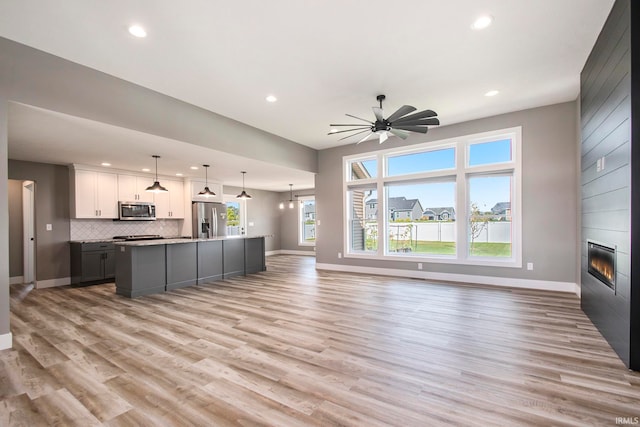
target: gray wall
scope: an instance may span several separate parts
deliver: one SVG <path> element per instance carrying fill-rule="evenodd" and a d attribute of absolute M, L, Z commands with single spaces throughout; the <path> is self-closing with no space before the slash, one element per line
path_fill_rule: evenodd
<path fill-rule="evenodd" d="M 298 242 L 298 229 L 299 221 L 296 195 L 313 195 L 314 190 L 302 190 L 300 191 L 293 191 L 293 196 L 296 206 L 294 209 L 289 209 L 288 202 L 291 196 L 290 192 L 279 193 L 278 204 L 275 206 L 280 214 L 281 232 L 281 248 L 279 249 L 286 250 L 308 252 L 311 254 L 315 252 L 315 246 L 299 245 Z M 277 205 L 281 202 L 285 202 L 285 208 L 281 211 Z"/>
<path fill-rule="evenodd" d="M 532 261 L 535 268 L 532 272 L 525 269 L 441 264 L 433 262 L 424 263 L 424 270 L 445 273 L 507 277 L 576 283 L 577 279 L 575 270 L 577 230 L 577 196 L 575 190 L 577 183 L 576 152 L 576 101 L 544 107 L 516 112 L 433 129 L 425 136 L 414 134 L 404 141 L 394 138 L 382 145 L 372 142 L 324 150 L 319 152 L 319 172 L 316 178 L 317 219 L 321 221 L 318 233 L 316 256 L 319 263 L 415 270 L 415 262 L 353 259 L 337 257 L 338 252 L 343 252 L 343 215 L 342 156 L 389 148 L 393 145 L 399 147 L 510 127 L 522 126 L 522 239 L 523 266 Z"/>
<path fill-rule="evenodd" d="M 8 241 L 8 177 L 7 135 L 8 117 L 8 100 L 2 96 L 7 92 L 2 90 L 2 83 L 4 80 L 4 73 L 0 67 L 0 254 L 9 254 Z M 9 263 L 8 256 L 0 256 L 0 336 L 10 333 L 10 327 L 9 320 L 10 316 L 9 297 Z"/>
<path fill-rule="evenodd" d="M 70 277 L 70 254 L 69 250 L 70 230 L 69 199 L 69 175 L 68 168 L 64 166 L 9 160 L 8 165 L 8 178 L 16 180 L 31 180 L 35 182 L 36 277 L 36 281 Z M 45 231 L 46 224 L 52 224 L 52 231 Z"/>
<path fill-rule="evenodd" d="M 246 202 L 247 206 L 247 228 L 246 233 L 248 236 L 257 235 L 270 235 L 265 240 L 265 250 L 268 251 L 280 250 L 280 245 L 281 231 L 279 217 L 279 211 L 277 206 L 279 198 L 279 194 L 275 192 L 246 188 L 247 193 L 253 197 Z M 224 186 L 224 194 L 239 194 L 243 189 L 231 186 Z M 255 225 L 249 226 L 250 221 Z"/>
<path fill-rule="evenodd" d="M 23 276 L 23 230 L 22 187 L 22 181 L 9 179 L 8 184 L 9 223 L 9 273 L 10 277 Z"/>
<path fill-rule="evenodd" d="M 581 74 L 581 173 L 582 215 L 581 258 L 582 308 L 628 366 L 630 350 L 631 246 L 630 226 L 631 222 L 631 124 L 632 120 L 631 99 L 630 3 L 625 0 L 616 2 Z M 592 240 L 617 248 L 616 285 L 615 292 L 587 272 L 587 240 Z M 605 169 L 597 172 L 596 161 L 605 157 Z"/>

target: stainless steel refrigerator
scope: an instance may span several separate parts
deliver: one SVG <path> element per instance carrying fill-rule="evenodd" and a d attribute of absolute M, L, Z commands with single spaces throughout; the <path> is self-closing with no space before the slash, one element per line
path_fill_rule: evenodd
<path fill-rule="evenodd" d="M 207 238 L 225 236 L 227 232 L 226 222 L 227 212 L 226 205 L 222 203 L 200 202 L 192 202 L 192 222 L 193 232 L 192 234 L 194 238 Z"/>

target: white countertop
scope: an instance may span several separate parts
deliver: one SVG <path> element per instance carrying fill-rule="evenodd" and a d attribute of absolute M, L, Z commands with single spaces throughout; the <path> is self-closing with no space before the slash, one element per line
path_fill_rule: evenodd
<path fill-rule="evenodd" d="M 228 240 L 246 239 L 270 237 L 272 235 L 255 235 L 251 236 L 243 235 L 239 236 L 224 236 L 209 238 L 186 238 L 164 239 L 150 240 L 128 241 L 119 241 L 113 242 L 117 245 L 128 246 L 151 246 L 173 244 L 182 244 L 202 242 Z"/>

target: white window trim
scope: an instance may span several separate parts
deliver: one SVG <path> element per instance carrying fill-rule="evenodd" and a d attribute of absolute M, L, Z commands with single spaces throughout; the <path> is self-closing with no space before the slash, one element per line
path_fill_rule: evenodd
<path fill-rule="evenodd" d="M 468 135 L 437 141 L 424 143 L 402 148 L 392 148 L 369 153 L 358 154 L 343 157 L 343 254 L 345 258 L 469 265 L 517 268 L 522 268 L 522 160 L 521 156 L 522 138 L 522 127 L 517 127 Z M 407 254 L 400 256 L 390 255 L 387 251 L 388 239 L 379 240 L 377 252 L 351 251 L 351 235 L 349 226 L 351 205 L 348 196 L 350 189 L 375 186 L 378 196 L 378 212 L 386 212 L 386 188 L 385 183 L 415 181 L 437 177 L 448 178 L 455 177 L 456 187 L 456 255 L 444 255 Z M 503 259 L 472 257 L 468 256 L 468 241 L 467 218 L 469 202 L 469 177 L 489 173 L 494 174 L 503 172 L 512 174 L 513 179 L 511 199 L 514 225 L 512 232 L 512 257 Z M 388 155 L 397 155 L 456 147 L 456 168 L 403 175 L 399 176 L 386 177 L 386 159 Z M 468 167 L 469 146 L 478 143 L 495 141 L 508 138 L 512 139 L 512 161 Z M 352 161 L 377 159 L 377 178 L 350 180 L 351 174 L 350 165 Z M 378 230 L 386 230 L 387 216 L 378 214 Z"/>
<path fill-rule="evenodd" d="M 311 247 L 316 246 L 317 236 L 317 221 L 316 224 L 316 241 L 311 242 L 303 241 L 303 234 L 304 236 L 303 229 L 304 225 L 303 221 L 304 211 L 304 201 L 309 200 L 314 200 L 315 204 L 315 196 L 298 196 L 298 242 L 298 246 L 309 246 Z"/>

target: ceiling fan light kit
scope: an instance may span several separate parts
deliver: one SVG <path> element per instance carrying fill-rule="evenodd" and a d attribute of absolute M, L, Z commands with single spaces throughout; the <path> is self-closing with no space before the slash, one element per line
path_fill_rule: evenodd
<path fill-rule="evenodd" d="M 339 139 L 342 140 L 361 134 L 368 133 L 356 143 L 358 144 L 376 136 L 379 138 L 380 145 L 389 138 L 389 134 L 405 139 L 413 132 L 426 134 L 429 126 L 439 125 L 440 123 L 436 112 L 432 110 L 426 110 L 415 113 L 416 108 L 408 105 L 404 105 L 385 119 L 383 113 L 382 103 L 386 97 L 385 95 L 379 95 L 375 98 L 379 101 L 379 107 L 372 107 L 375 118 L 375 122 L 370 121 L 350 114 L 345 114 L 348 116 L 367 123 L 368 124 L 330 124 L 331 128 L 340 127 L 350 127 L 350 129 L 338 131 L 334 129 L 327 135 L 342 133 L 351 133 Z"/>

